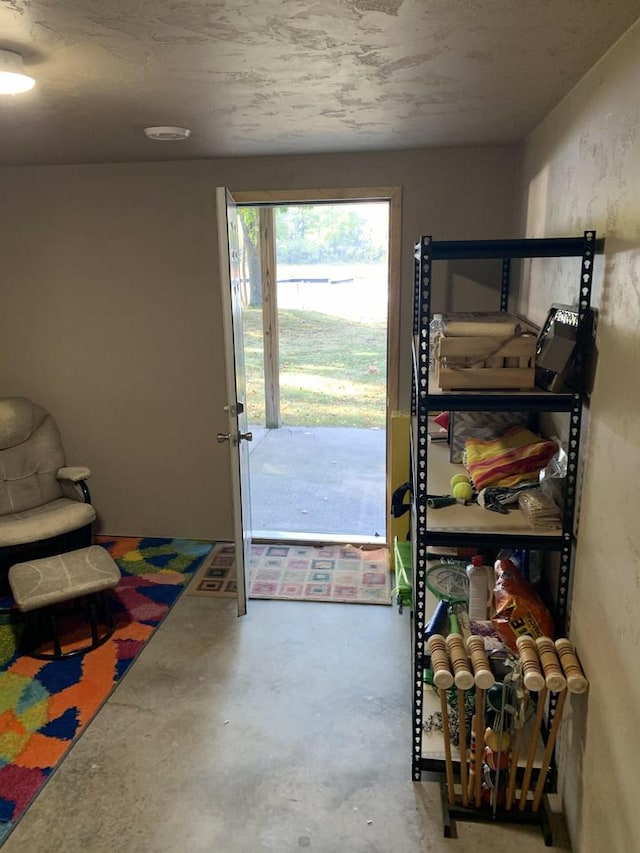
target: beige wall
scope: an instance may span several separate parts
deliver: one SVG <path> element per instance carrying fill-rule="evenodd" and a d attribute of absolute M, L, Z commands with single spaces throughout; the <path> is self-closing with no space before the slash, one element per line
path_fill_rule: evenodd
<path fill-rule="evenodd" d="M 587 420 L 584 475 L 574 587 L 571 634 L 591 683 L 588 697 L 573 697 L 566 719 L 560 753 L 564 804 L 576 853 L 596 853 L 638 850 L 640 835 L 640 811 L 637 800 L 640 747 L 640 538 L 638 491 L 640 469 L 640 23 L 625 36 L 532 135 L 526 146 L 524 168 L 526 236 L 570 236 L 592 227 L 607 239 L 604 258 L 596 265 L 595 295 L 599 310 L 596 345 L 597 369 Z M 566 274 L 548 263 L 536 276 L 528 299 L 530 312 L 539 319 L 551 301 L 575 300 L 575 285 Z"/>
<path fill-rule="evenodd" d="M 227 538 L 232 535 L 228 451 L 215 443 L 215 432 L 226 429 L 223 351 L 216 245 L 215 186 L 224 184 L 234 189 L 274 189 L 398 185 L 403 186 L 403 331 L 409 334 L 412 306 L 412 243 L 420 234 L 432 232 L 439 239 L 512 236 L 516 200 L 517 153 L 510 148 L 460 149 L 417 152 L 204 161 L 178 163 L 0 169 L 0 232 L 2 331 L 0 338 L 0 394 L 25 394 L 50 408 L 61 425 L 70 462 L 88 464 L 93 470 L 92 489 L 104 532 L 116 534 Z M 405 345 L 401 359 L 402 405 L 409 405 L 409 350 Z"/>

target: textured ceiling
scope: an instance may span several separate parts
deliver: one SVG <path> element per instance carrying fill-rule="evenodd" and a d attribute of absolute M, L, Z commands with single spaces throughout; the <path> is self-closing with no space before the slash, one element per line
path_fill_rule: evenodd
<path fill-rule="evenodd" d="M 640 14 L 639 0 L 205 0 L 0 0 L 0 47 L 20 51 L 38 85 L 27 95 L 0 98 L 0 164 L 130 161 L 298 153 L 341 152 L 440 146 L 509 143 L 523 139 Z M 190 127 L 193 135 L 186 142 L 162 143 L 146 140 L 141 129 L 148 125 L 178 125 Z"/>

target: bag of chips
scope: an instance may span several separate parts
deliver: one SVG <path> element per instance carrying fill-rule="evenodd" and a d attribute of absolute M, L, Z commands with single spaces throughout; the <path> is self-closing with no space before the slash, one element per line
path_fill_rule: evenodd
<path fill-rule="evenodd" d="M 527 635 L 536 638 L 540 636 L 554 637 L 554 624 L 548 609 L 535 590 L 523 577 L 514 563 L 508 559 L 497 559 L 494 565 L 495 574 L 494 595 L 495 614 L 491 620 L 495 629 L 505 644 L 514 652 L 518 653 L 516 641 L 518 636 Z"/>

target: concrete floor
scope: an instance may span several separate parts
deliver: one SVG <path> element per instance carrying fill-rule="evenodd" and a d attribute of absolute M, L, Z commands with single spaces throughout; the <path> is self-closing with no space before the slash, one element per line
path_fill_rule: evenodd
<path fill-rule="evenodd" d="M 254 439 L 250 446 L 250 478 L 252 517 L 252 530 L 255 536 L 281 531 L 303 534 L 333 535 L 343 537 L 384 537 L 387 516 L 385 489 L 386 431 L 377 429 L 310 427 L 285 427 L 268 430 L 251 426 Z"/>
<path fill-rule="evenodd" d="M 408 615 L 380 606 L 250 601 L 248 616 L 237 619 L 233 600 L 184 595 L 4 845 L 2 853 L 260 853 L 286 853 L 307 848 L 318 853 L 452 853 L 534 853 L 545 849 L 538 828 L 458 823 L 458 840 L 442 838 L 438 785 L 410 782 L 411 737 Z"/>

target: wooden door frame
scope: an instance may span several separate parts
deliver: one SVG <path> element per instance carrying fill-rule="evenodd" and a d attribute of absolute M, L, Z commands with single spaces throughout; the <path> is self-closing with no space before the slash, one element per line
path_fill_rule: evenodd
<path fill-rule="evenodd" d="M 259 245 L 261 277 L 263 346 L 265 389 L 265 424 L 267 428 L 279 428 L 281 424 L 279 345 L 279 330 L 277 296 L 277 274 L 275 224 L 275 209 L 271 206 L 259 207 Z"/>
<path fill-rule="evenodd" d="M 388 306 L 387 311 L 386 437 L 386 501 L 385 512 L 386 524 L 385 539 L 389 546 L 390 522 L 391 475 L 390 469 L 391 413 L 398 408 L 399 394 L 401 257 L 401 228 L 402 188 L 398 186 L 393 187 L 360 187 L 321 189 L 274 190 L 230 190 L 237 204 L 250 206 L 313 203 L 373 201 L 387 201 L 389 206 Z"/>

